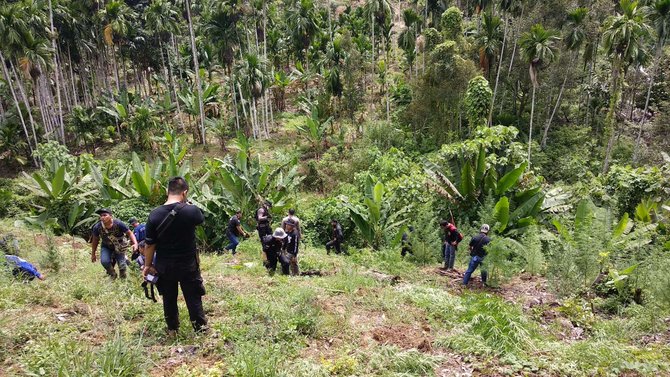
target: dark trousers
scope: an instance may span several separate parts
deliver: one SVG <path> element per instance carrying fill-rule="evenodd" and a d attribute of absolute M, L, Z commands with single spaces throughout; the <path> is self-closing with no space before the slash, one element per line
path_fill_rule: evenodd
<path fill-rule="evenodd" d="M 444 264 L 444 268 L 449 269 L 453 269 L 455 261 L 456 253 L 456 247 L 448 243 L 443 245 L 443 250 Z"/>
<path fill-rule="evenodd" d="M 275 273 L 277 267 L 278 259 L 278 253 L 274 250 L 270 249 L 266 251 L 267 261 L 265 262 L 265 266 L 271 275 Z"/>
<path fill-rule="evenodd" d="M 341 241 L 337 240 L 332 240 L 325 244 L 327 252 L 329 255 L 331 247 L 332 248 L 335 248 L 336 253 L 340 254 L 341 252 Z"/>
<path fill-rule="evenodd" d="M 163 302 L 164 316 L 167 324 L 168 330 L 177 330 L 179 327 L 179 317 L 177 301 L 178 295 L 178 285 L 180 285 L 188 309 L 190 320 L 195 330 L 197 331 L 207 324 L 202 303 L 202 297 L 205 293 L 203 282 L 200 272 L 198 262 L 195 255 L 184 258 L 171 259 L 158 257 L 156 261 L 156 268 L 159 274 L 159 278 L 157 285 L 159 292 L 163 298 Z"/>

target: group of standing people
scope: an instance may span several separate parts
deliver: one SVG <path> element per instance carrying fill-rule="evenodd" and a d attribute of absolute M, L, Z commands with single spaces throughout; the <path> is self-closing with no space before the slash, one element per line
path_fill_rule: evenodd
<path fill-rule="evenodd" d="M 467 286 L 471 278 L 472 273 L 479 267 L 481 271 L 481 279 L 483 284 L 486 285 L 488 276 L 487 271 L 483 263 L 486 253 L 485 248 L 491 241 L 488 235 L 490 228 L 488 224 L 483 224 L 480 229 L 480 234 L 473 236 L 469 244 L 470 259 L 468 267 L 463 276 L 463 285 Z M 463 235 L 459 231 L 453 222 L 442 220 L 440 226 L 444 232 L 444 236 L 442 244 L 442 255 L 444 262 L 443 270 L 450 271 L 454 271 L 454 265 L 458 246 L 463 239 Z"/>

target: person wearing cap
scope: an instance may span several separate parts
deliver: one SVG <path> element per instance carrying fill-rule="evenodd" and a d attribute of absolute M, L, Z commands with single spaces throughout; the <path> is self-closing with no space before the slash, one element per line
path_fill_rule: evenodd
<path fill-rule="evenodd" d="M 226 234 L 230 242 L 224 249 L 225 252 L 231 251 L 234 256 L 236 253 L 236 248 L 239 243 L 239 237 L 243 236 L 248 239 L 249 235 L 241 226 L 240 219 L 242 215 L 242 210 L 237 210 L 235 214 L 231 217 L 228 223 Z"/>
<path fill-rule="evenodd" d="M 296 223 L 292 219 L 288 219 L 285 225 L 287 234 L 285 247 L 287 254 L 288 252 L 290 273 L 293 277 L 299 275 L 298 255 L 299 247 L 300 235 L 296 227 Z M 282 263 L 282 269 L 284 272 L 284 263 Z"/>
<path fill-rule="evenodd" d="M 471 259 L 469 263 L 468 268 L 463 277 L 463 285 L 467 286 L 472 274 L 478 266 L 481 266 L 486 255 L 486 251 L 485 248 L 491 241 L 488 235 L 490 228 L 488 224 L 483 224 L 480 229 L 480 233 L 472 238 L 469 244 Z M 483 265 L 481 268 L 481 275 L 482 283 L 486 286 L 487 276 L 487 272 Z"/>
<path fill-rule="evenodd" d="M 264 264 L 270 275 L 275 275 L 277 264 L 279 256 L 284 248 L 285 240 L 287 236 L 286 232 L 281 228 L 277 228 L 272 234 L 264 236 L 262 240 L 263 250 L 266 255 L 266 259 Z M 288 274 L 288 265 L 285 273 Z"/>
<path fill-rule="evenodd" d="M 463 240 L 463 236 L 458 230 L 454 224 L 445 220 L 440 221 L 440 225 L 444 232 L 443 252 L 444 264 L 443 270 L 453 270 L 455 261 L 458 244 Z"/>
<path fill-rule="evenodd" d="M 97 260 L 96 250 L 101 240 L 100 262 L 109 276 L 114 279 L 117 275 L 113 263 L 114 259 L 118 265 L 120 278 L 126 278 L 127 259 L 126 254 L 130 245 L 134 253 L 138 247 L 138 243 L 132 231 L 121 221 L 113 218 L 111 210 L 104 208 L 96 211 L 99 216 L 100 221 L 94 225 L 92 229 L 91 246 L 91 260 L 94 264 Z"/>
<path fill-rule="evenodd" d="M 168 183 L 168 195 L 165 203 L 151 211 L 148 218 L 146 229 L 146 237 L 145 262 L 142 276 L 147 279 L 148 275 L 159 276 L 156 285 L 163 299 L 163 309 L 169 337 L 174 339 L 180 326 L 178 304 L 178 295 L 180 286 L 188 310 L 190 322 L 196 332 L 202 332 L 207 330 L 207 321 L 203 307 L 202 298 L 206 293 L 200 269 L 200 264 L 196 244 L 196 227 L 204 222 L 205 218 L 202 210 L 187 201 L 189 186 L 184 177 L 172 177 Z M 154 265 L 154 255 L 156 260 Z"/>
<path fill-rule="evenodd" d="M 293 221 L 295 229 L 301 238 L 302 234 L 300 224 L 300 220 L 295 214 L 295 209 L 290 208 L 288 212 L 288 215 L 282 219 L 281 227 L 286 231 L 287 230 L 286 225 L 289 220 Z"/>
<path fill-rule="evenodd" d="M 338 221 L 335 218 L 331 219 L 332 233 L 331 240 L 325 245 L 327 254 L 330 254 L 330 249 L 335 248 L 337 254 L 340 254 L 342 252 L 341 247 L 344 238 L 342 228 Z"/>
<path fill-rule="evenodd" d="M 144 240 L 146 236 L 146 228 L 145 224 L 140 224 L 136 218 L 131 218 L 128 222 L 129 225 L 133 227 L 133 233 L 138 243 L 144 241 Z"/>
<path fill-rule="evenodd" d="M 256 214 L 257 228 L 259 236 L 262 244 L 263 240 L 263 237 L 272 233 L 271 226 L 271 221 L 272 217 L 269 210 L 272 206 L 272 204 L 269 200 L 265 200 L 260 208 L 257 210 Z"/>

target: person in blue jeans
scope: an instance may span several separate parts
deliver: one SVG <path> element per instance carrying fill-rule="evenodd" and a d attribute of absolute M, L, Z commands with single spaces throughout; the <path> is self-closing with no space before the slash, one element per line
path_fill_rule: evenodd
<path fill-rule="evenodd" d="M 92 227 L 91 248 L 91 260 L 94 264 L 97 260 L 96 250 L 101 242 L 100 261 L 107 274 L 113 279 L 117 278 L 117 274 L 114 268 L 114 260 L 118 265 L 120 278 L 126 278 L 127 259 L 125 255 L 131 246 L 134 253 L 138 247 L 138 243 L 133 233 L 128 226 L 119 220 L 113 218 L 111 210 L 104 208 L 96 211 L 101 220 Z"/>
<path fill-rule="evenodd" d="M 444 237 L 443 248 L 442 252 L 444 260 L 444 270 L 453 270 L 455 261 L 458 244 L 463 240 L 463 236 L 458 230 L 454 224 L 449 222 L 445 220 L 441 220 L 440 225 L 444 232 Z"/>
<path fill-rule="evenodd" d="M 248 233 L 242 229 L 240 219 L 242 215 L 242 211 L 238 210 L 230 219 L 227 227 L 226 234 L 230 242 L 224 249 L 226 252 L 231 251 L 232 255 L 236 255 L 236 248 L 239 243 L 239 237 L 243 236 L 246 238 L 250 237 Z"/>
<path fill-rule="evenodd" d="M 472 238 L 469 244 L 471 259 L 469 263 L 468 268 L 463 277 L 463 285 L 467 286 L 472 274 L 477 267 L 481 266 L 486 255 L 485 247 L 489 244 L 491 240 L 487 235 L 490 229 L 489 224 L 483 224 L 480 230 L 480 233 Z M 487 276 L 487 270 L 482 266 L 481 269 L 482 284 L 486 284 Z"/>

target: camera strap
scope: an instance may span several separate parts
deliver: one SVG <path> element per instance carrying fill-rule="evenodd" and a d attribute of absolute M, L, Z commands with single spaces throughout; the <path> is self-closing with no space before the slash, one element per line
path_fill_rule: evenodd
<path fill-rule="evenodd" d="M 165 231 L 171 224 L 174 220 L 179 211 L 187 205 L 186 203 L 180 203 L 172 209 L 160 223 L 157 228 L 157 235 L 156 239 L 160 239 L 162 235 Z"/>

